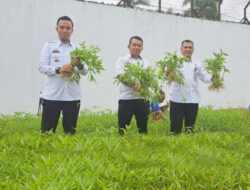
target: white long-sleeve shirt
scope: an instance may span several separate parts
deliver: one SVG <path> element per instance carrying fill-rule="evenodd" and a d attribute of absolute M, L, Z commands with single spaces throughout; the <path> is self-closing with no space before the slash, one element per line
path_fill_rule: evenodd
<path fill-rule="evenodd" d="M 191 62 L 185 62 L 184 61 L 183 66 L 180 70 L 183 74 L 184 78 L 184 83 L 186 83 L 182 86 L 176 82 L 173 82 L 172 85 L 170 95 L 170 100 L 174 102 L 181 103 L 199 103 L 201 99 L 200 94 L 198 90 L 198 79 L 206 83 L 211 83 L 211 75 L 210 75 L 205 71 L 203 66 L 200 62 L 195 60 L 191 60 Z"/>
<path fill-rule="evenodd" d="M 127 64 L 137 64 L 139 61 L 141 65 L 144 69 L 145 69 L 149 67 L 150 66 L 149 62 L 145 59 L 141 57 L 137 58 L 139 59 L 135 59 L 130 55 L 132 54 L 127 54 L 127 55 L 123 57 L 119 57 L 116 63 L 116 76 L 118 76 L 124 73 L 124 65 Z M 142 97 L 139 97 L 134 89 L 131 88 L 121 83 L 120 86 L 120 98 L 118 99 L 127 100 L 138 99 L 142 99 Z"/>
<path fill-rule="evenodd" d="M 46 78 L 45 85 L 44 89 L 40 95 L 40 97 L 47 100 L 68 101 L 73 101 L 81 99 L 81 92 L 80 85 L 75 82 L 69 82 L 69 77 L 64 78 L 60 78 L 60 75 L 55 72 L 56 67 L 61 67 L 66 64 L 70 64 L 70 52 L 74 50 L 77 46 L 71 42 L 67 44 L 65 44 L 58 40 L 58 41 L 47 42 L 43 47 L 40 56 L 40 60 L 39 71 L 47 76 Z M 87 66 L 86 68 L 86 64 L 82 70 L 75 68 L 80 74 L 85 75 L 88 73 Z"/>

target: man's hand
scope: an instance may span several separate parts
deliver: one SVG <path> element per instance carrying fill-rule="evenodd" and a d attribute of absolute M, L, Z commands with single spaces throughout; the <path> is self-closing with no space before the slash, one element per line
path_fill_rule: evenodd
<path fill-rule="evenodd" d="M 61 70 L 60 68 L 59 73 L 66 73 L 64 72 L 69 73 L 73 72 L 72 71 L 72 66 L 70 64 L 66 64 L 65 66 L 64 64 L 62 68 L 61 66 Z"/>
<path fill-rule="evenodd" d="M 137 85 L 131 85 L 131 89 L 132 88 L 136 91 L 138 91 L 139 86 Z"/>
<path fill-rule="evenodd" d="M 168 109 L 169 108 L 169 104 L 167 104 L 159 107 L 162 109 Z"/>
<path fill-rule="evenodd" d="M 167 69 L 166 72 L 167 77 L 170 73 L 171 71 L 172 73 L 172 69 Z"/>
<path fill-rule="evenodd" d="M 130 84 L 126 82 L 123 82 L 124 85 L 129 87 L 135 90 L 136 91 L 138 91 L 139 85 L 133 84 Z M 117 78 L 120 78 L 120 75 L 118 75 Z M 143 84 L 140 85 L 141 87 L 142 85 Z"/>
<path fill-rule="evenodd" d="M 216 74 L 212 76 L 211 81 L 214 81 L 214 78 L 220 78 L 220 75 L 218 74 Z"/>
<path fill-rule="evenodd" d="M 135 91 L 139 91 L 138 90 L 141 86 L 143 88 L 144 85 L 141 83 L 140 84 L 132 85 L 132 86 L 131 89 L 132 87 Z"/>
<path fill-rule="evenodd" d="M 73 62 L 73 66 L 75 66 L 80 70 L 82 70 L 84 66 L 83 65 L 81 62 L 80 58 L 75 58 L 71 61 Z"/>

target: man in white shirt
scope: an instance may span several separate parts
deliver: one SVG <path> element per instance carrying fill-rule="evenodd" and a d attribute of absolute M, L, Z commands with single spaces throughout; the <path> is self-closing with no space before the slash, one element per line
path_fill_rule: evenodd
<path fill-rule="evenodd" d="M 42 116 L 41 131 L 44 132 L 52 130 L 52 132 L 55 132 L 60 114 L 62 110 L 63 116 L 63 128 L 65 133 L 69 133 L 74 134 L 77 123 L 78 116 L 79 112 L 81 95 L 81 90 L 79 85 L 75 82 L 69 82 L 69 77 L 61 78 L 59 73 L 67 73 L 70 75 L 72 71 L 72 66 L 68 63 L 70 63 L 70 52 L 74 50 L 77 46 L 70 41 L 71 34 L 73 33 L 73 23 L 71 19 L 66 16 L 61 16 L 57 21 L 57 25 L 56 30 L 58 34 L 59 40 L 45 43 L 42 49 L 40 56 L 40 61 L 39 70 L 41 73 L 46 75 L 45 87 L 40 96 L 42 101 L 43 109 Z M 78 72 L 83 75 L 86 75 L 88 71 L 83 65 L 79 63 L 79 60 L 74 60 L 75 67 Z"/>
<path fill-rule="evenodd" d="M 134 114 L 136 119 L 136 120 L 139 133 L 147 133 L 147 124 L 149 112 L 149 101 L 142 97 L 138 97 L 137 92 L 136 94 L 137 87 L 136 85 L 132 85 L 121 83 L 120 86 L 120 94 L 118 110 L 118 123 L 119 127 L 118 129 L 119 133 L 123 135 L 127 125 L 130 125 L 131 120 Z M 145 59 L 140 56 L 140 54 L 143 49 L 143 41 L 141 37 L 137 36 L 130 37 L 128 48 L 130 53 L 124 57 L 119 57 L 116 64 L 116 76 L 118 77 L 124 73 L 124 64 L 136 64 L 139 62 L 143 68 L 149 67 L 149 62 Z"/>
<path fill-rule="evenodd" d="M 183 73 L 185 85 L 181 85 L 176 82 L 173 82 L 170 94 L 170 132 L 176 134 L 181 133 L 182 130 L 183 120 L 185 120 L 185 132 L 192 132 L 196 121 L 198 110 L 200 99 L 200 95 L 198 89 L 198 79 L 206 83 L 212 83 L 212 78 L 204 69 L 203 65 L 199 62 L 192 59 L 192 55 L 194 51 L 194 43 L 190 40 L 185 40 L 182 42 L 182 46 L 180 50 L 183 56 L 186 56 L 191 62 L 184 62 L 183 67 L 179 70 Z M 168 74 L 170 70 L 167 70 L 167 74 Z"/>

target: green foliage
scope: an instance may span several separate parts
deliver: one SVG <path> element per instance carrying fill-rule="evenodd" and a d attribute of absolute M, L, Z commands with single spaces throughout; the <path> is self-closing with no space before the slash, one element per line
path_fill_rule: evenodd
<path fill-rule="evenodd" d="M 183 135 L 171 136 L 169 132 L 169 119 L 155 123 L 149 122 L 148 135 L 139 135 L 134 118 L 127 132 L 122 138 L 117 131 L 117 113 L 109 111 L 102 111 L 94 112 L 90 110 L 85 110 L 80 113 L 76 135 L 64 135 L 62 131 L 61 118 L 56 134 L 40 135 L 41 116 L 19 113 L 8 116 L 0 115 L 0 189 L 23 189 L 27 190 L 40 189 L 157 189 L 249 189 L 250 143 L 250 133 L 249 129 L 250 123 L 249 111 L 242 109 L 214 110 L 209 107 L 199 109 L 195 135 Z"/>
<path fill-rule="evenodd" d="M 80 48 L 77 47 L 75 50 L 70 53 L 71 55 L 71 63 L 70 63 L 73 67 L 72 75 L 71 76 L 69 81 L 71 82 L 75 81 L 75 82 L 79 83 L 80 79 L 80 75 L 79 72 L 75 71 L 73 61 L 75 59 L 79 59 L 82 64 L 83 61 L 85 66 L 86 64 L 88 67 L 88 76 L 90 80 L 96 82 L 95 78 L 94 77 L 95 74 L 100 74 L 101 71 L 105 69 L 103 68 L 102 64 L 102 60 L 100 60 L 98 55 L 96 54 L 101 50 L 96 46 L 91 45 L 88 49 L 86 45 L 85 46 L 85 41 L 80 44 Z"/>
<path fill-rule="evenodd" d="M 212 83 L 209 87 L 209 90 L 215 90 L 219 91 L 219 90 L 224 88 L 224 83 L 223 85 L 224 79 L 224 73 L 229 71 L 226 67 L 225 65 L 226 61 L 225 56 L 227 56 L 228 55 L 221 50 L 220 49 L 220 53 L 213 53 L 214 57 L 214 58 L 209 59 L 205 59 L 205 69 L 206 69 L 208 73 L 212 74 L 213 78 L 213 82 Z M 219 75 L 222 73 L 222 76 Z"/>
<path fill-rule="evenodd" d="M 149 1 L 147 0 L 127 0 L 130 1 L 132 5 L 149 5 Z"/>
<path fill-rule="evenodd" d="M 182 73 L 180 70 L 183 64 L 183 62 L 187 62 L 189 61 L 187 58 L 183 57 L 178 57 L 177 53 L 176 52 L 172 53 L 167 52 L 165 57 L 161 60 L 157 62 L 156 61 L 157 66 L 159 69 L 159 76 L 164 80 L 168 80 L 168 84 L 170 84 L 174 81 L 178 82 L 180 85 L 184 85 L 184 78 Z M 171 71 L 167 76 L 166 74 L 166 70 L 168 69 L 172 70 Z"/>
<path fill-rule="evenodd" d="M 122 83 L 131 85 L 135 85 L 138 87 L 136 91 L 139 97 L 143 97 L 150 100 L 153 99 L 157 99 L 161 97 L 161 87 L 159 84 L 158 78 L 158 74 L 154 68 L 150 67 L 144 69 L 138 61 L 137 65 L 135 64 L 128 64 L 130 63 L 125 64 L 124 69 L 124 74 L 120 75 L 120 77 L 116 77 L 114 82 L 118 84 Z"/>
<path fill-rule="evenodd" d="M 174 9 L 170 7 L 170 8 L 167 9 L 167 13 L 170 14 L 174 14 Z"/>
<path fill-rule="evenodd" d="M 120 0 L 118 4 L 116 5 L 121 6 L 134 8 L 138 5 L 149 5 L 149 1 L 147 0 Z"/>
<path fill-rule="evenodd" d="M 219 0 L 194 0 L 193 5 L 194 16 L 198 18 L 208 19 L 213 20 L 218 20 L 218 6 Z M 186 5 L 191 3 L 191 0 L 184 0 L 183 5 L 186 6 Z M 184 12 L 184 15 L 189 16 L 190 16 L 191 12 L 191 10 L 188 10 Z"/>

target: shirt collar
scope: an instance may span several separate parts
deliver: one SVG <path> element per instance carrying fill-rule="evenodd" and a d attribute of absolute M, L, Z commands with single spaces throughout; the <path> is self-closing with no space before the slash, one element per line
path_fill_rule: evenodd
<path fill-rule="evenodd" d="M 133 58 L 134 59 L 130 53 L 128 53 L 127 56 L 129 58 Z M 139 55 L 139 59 L 143 60 L 144 59 L 140 56 Z"/>
<path fill-rule="evenodd" d="M 58 46 L 60 46 L 65 45 L 62 41 L 58 40 L 57 41 Z M 70 41 L 67 45 L 69 45 L 73 47 L 73 43 Z"/>

